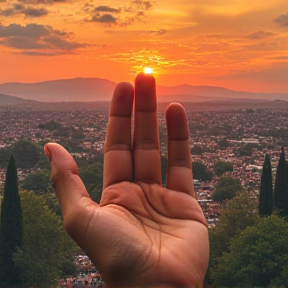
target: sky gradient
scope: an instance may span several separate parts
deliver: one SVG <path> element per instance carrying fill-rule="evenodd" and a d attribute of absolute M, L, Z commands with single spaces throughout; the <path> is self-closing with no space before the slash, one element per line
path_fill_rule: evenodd
<path fill-rule="evenodd" d="M 212 0 L 157 0 L 153 1 L 139 0 L 87 0 L 83 1 L 73 0 L 0 0 L 0 63 L 1 67 L 0 83 L 11 82 L 33 82 L 80 77 L 95 77 L 107 79 L 117 82 L 124 81 L 132 81 L 136 74 L 148 66 L 153 68 L 158 84 L 171 86 L 180 84 L 220 86 L 236 90 L 264 92 L 288 92 L 288 0 Z"/>

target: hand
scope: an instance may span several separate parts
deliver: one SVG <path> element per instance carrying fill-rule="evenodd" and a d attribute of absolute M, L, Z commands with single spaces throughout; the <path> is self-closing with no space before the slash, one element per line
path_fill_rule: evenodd
<path fill-rule="evenodd" d="M 104 165 L 103 194 L 99 205 L 92 201 L 79 177 L 76 164 L 70 154 L 61 146 L 50 143 L 45 146 L 45 150 L 51 160 L 52 177 L 63 215 L 64 227 L 70 235 L 87 254 L 101 274 L 108 287 L 155 287 L 202 287 L 208 263 L 209 251 L 208 233 L 205 220 L 200 207 L 195 199 L 192 176 L 192 167 L 189 140 L 189 132 L 185 110 L 180 104 L 173 103 L 167 108 L 166 117 L 168 136 L 168 154 L 167 187 L 161 187 L 161 174 L 157 117 L 157 108 L 154 77 L 150 75 L 139 74 L 135 81 L 135 113 L 133 145 L 131 139 L 131 118 L 133 107 L 134 89 L 130 83 L 121 83 L 115 89 L 110 110 L 109 120 L 104 148 Z"/>

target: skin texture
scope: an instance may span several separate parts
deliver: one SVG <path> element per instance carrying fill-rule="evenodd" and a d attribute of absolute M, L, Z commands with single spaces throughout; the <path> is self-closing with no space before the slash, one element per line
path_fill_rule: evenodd
<path fill-rule="evenodd" d="M 111 105 L 107 133 L 104 148 L 104 184 L 102 197 L 99 205 L 91 200 L 78 174 L 78 169 L 71 155 L 59 144 L 51 143 L 45 145 L 45 151 L 51 161 L 52 177 L 63 215 L 64 227 L 69 234 L 87 254 L 100 272 L 107 286 L 111 287 L 203 287 L 203 281 L 208 265 L 209 245 L 206 221 L 196 200 L 193 186 L 188 124 L 185 109 L 178 103 L 169 104 L 166 113 L 168 140 L 167 188 L 161 186 L 161 176 L 155 84 L 155 79 L 150 75 L 139 74 L 135 81 L 135 90 L 130 83 L 120 83 L 115 89 Z M 132 134 L 131 123 L 134 100 L 134 130 Z"/>

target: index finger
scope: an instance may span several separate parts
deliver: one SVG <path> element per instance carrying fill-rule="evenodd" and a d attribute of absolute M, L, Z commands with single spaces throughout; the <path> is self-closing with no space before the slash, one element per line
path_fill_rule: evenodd
<path fill-rule="evenodd" d="M 113 96 L 109 114 L 109 118 L 104 148 L 104 167 L 103 188 L 113 184 L 125 181 L 133 181 L 133 165 L 131 149 L 131 117 L 133 105 L 134 91 L 133 86 L 129 83 L 119 83 L 115 89 Z"/>

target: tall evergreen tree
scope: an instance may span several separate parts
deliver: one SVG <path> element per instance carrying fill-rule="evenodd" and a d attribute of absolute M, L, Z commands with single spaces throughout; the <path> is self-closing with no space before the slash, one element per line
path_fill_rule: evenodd
<path fill-rule="evenodd" d="M 285 160 L 285 158 L 284 147 L 281 147 L 281 151 L 279 160 L 277 168 L 276 175 L 274 193 L 274 204 L 275 208 L 279 210 L 281 216 L 288 216 L 288 191 L 287 170 L 287 164 Z"/>
<path fill-rule="evenodd" d="M 22 219 L 21 202 L 20 197 L 18 192 L 17 171 L 14 158 L 15 157 L 11 156 L 8 166 L 6 176 L 4 188 L 4 194 L 1 206 L 0 236 L 0 283 L 9 286 L 14 285 L 20 282 L 20 273 L 19 268 L 15 266 L 13 259 L 13 255 L 16 251 L 16 248 L 21 246 L 22 240 Z"/>
<path fill-rule="evenodd" d="M 272 214 L 273 206 L 273 195 L 272 174 L 272 170 L 271 165 L 270 158 L 268 154 L 266 154 L 264 162 L 263 167 L 261 178 L 260 187 L 259 208 L 259 212 L 260 216 L 268 216 Z"/>

